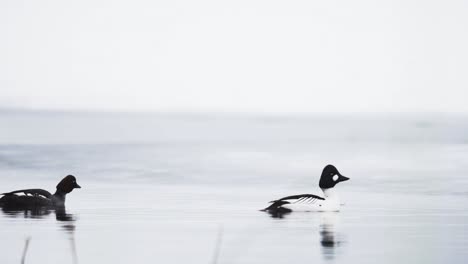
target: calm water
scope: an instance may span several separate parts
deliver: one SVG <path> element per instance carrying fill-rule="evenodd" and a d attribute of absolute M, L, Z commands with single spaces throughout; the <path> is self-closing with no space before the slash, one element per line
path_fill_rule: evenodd
<path fill-rule="evenodd" d="M 0 191 L 38 187 L 53 191 L 58 181 L 67 174 L 76 175 L 82 188 L 74 191 L 67 197 L 67 212 L 0 212 L 0 263 L 20 263 L 26 238 L 31 237 L 25 263 L 215 263 L 249 263 L 466 263 L 468 253 L 468 117 L 461 115 L 297 115 L 166 114 L 68 113 L 1 111 L 0 116 Z M 335 164 L 342 173 L 352 179 L 337 186 L 346 205 L 340 213 L 293 213 L 277 219 L 258 211 L 270 200 L 291 194 L 320 192 L 317 185 L 321 170 L 328 163 Z"/>

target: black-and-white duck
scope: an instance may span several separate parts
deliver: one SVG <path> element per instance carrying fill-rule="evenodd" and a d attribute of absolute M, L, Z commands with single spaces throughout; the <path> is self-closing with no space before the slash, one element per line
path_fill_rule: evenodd
<path fill-rule="evenodd" d="M 294 195 L 271 201 L 272 204 L 266 208 L 262 210 L 268 212 L 276 214 L 277 213 L 286 213 L 294 211 L 340 211 L 340 200 L 335 187 L 337 183 L 349 180 L 349 178 L 341 175 L 334 165 L 328 165 L 323 169 L 318 186 L 323 190 L 324 197 L 312 194 L 306 194 Z"/>

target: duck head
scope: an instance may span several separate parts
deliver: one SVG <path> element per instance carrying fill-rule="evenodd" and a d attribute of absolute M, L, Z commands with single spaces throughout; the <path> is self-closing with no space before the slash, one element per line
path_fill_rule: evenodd
<path fill-rule="evenodd" d="M 58 192 L 59 191 L 65 193 L 70 193 L 73 189 L 77 188 L 81 188 L 82 187 L 78 185 L 76 179 L 73 175 L 68 175 L 60 181 L 56 187 Z"/>
<path fill-rule="evenodd" d="M 333 188 L 337 183 L 349 180 L 349 178 L 342 175 L 341 175 L 334 165 L 328 165 L 323 169 L 319 184 L 320 189 L 326 189 Z"/>

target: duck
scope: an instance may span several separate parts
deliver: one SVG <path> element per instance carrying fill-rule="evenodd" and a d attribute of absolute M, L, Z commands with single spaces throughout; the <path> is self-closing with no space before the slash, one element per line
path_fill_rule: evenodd
<path fill-rule="evenodd" d="M 280 199 L 273 200 L 269 206 L 261 210 L 273 214 L 280 214 L 289 213 L 295 211 L 340 211 L 341 203 L 336 189 L 336 185 L 341 182 L 347 181 L 351 178 L 342 175 L 334 165 L 329 164 L 325 166 L 320 177 L 319 186 L 323 193 L 323 197 L 313 194 L 303 194 L 287 196 Z"/>
<path fill-rule="evenodd" d="M 82 188 L 78 184 L 75 176 L 71 175 L 67 175 L 57 184 L 56 188 L 56 192 L 52 194 L 46 190 L 42 189 L 25 189 L 8 192 L 0 194 L 4 196 L 0 198 L 0 207 L 12 209 L 22 209 L 42 207 L 64 207 L 65 205 L 66 195 L 73 191 L 73 190 L 77 188 Z"/>

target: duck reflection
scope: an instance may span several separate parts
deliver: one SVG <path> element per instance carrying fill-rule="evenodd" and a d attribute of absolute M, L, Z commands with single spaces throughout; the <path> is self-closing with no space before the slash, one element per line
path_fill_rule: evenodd
<path fill-rule="evenodd" d="M 67 233 L 68 234 L 68 238 L 70 242 L 70 246 L 71 250 L 72 258 L 73 263 L 78 263 L 78 257 L 76 247 L 75 236 L 76 224 L 75 226 L 76 218 L 73 214 L 71 214 L 66 212 L 66 208 L 64 206 L 62 207 L 55 208 L 56 221 L 57 219 L 61 225 L 61 229 Z"/>
<path fill-rule="evenodd" d="M 76 221 L 76 217 L 72 214 L 71 213 L 67 213 L 65 206 L 59 206 L 61 207 L 56 207 L 55 210 L 56 220 L 59 221 L 72 222 Z"/>
<path fill-rule="evenodd" d="M 325 259 L 329 260 L 334 259 L 338 252 L 337 253 L 338 248 L 344 244 L 343 236 L 339 231 L 339 213 L 335 212 L 324 212 L 320 214 L 320 241 L 322 248 L 322 254 Z"/>
<path fill-rule="evenodd" d="M 46 207 L 36 207 L 22 208 L 2 207 L 2 211 L 5 216 L 13 218 L 38 219 L 44 219 L 49 217 L 53 214 L 55 214 L 55 218 L 60 225 L 60 229 L 64 231 L 67 235 L 70 245 L 73 263 L 78 263 L 77 253 L 75 240 L 76 220 L 77 219 L 75 215 L 67 212 L 65 206 L 58 206 L 52 207 L 48 206 Z M 26 241 L 29 243 L 29 240 Z"/>
<path fill-rule="evenodd" d="M 18 208 L 2 207 L 2 212 L 3 212 L 5 216 L 13 218 L 26 218 L 37 219 L 44 218 L 51 214 L 53 210 L 51 208 L 47 207 L 42 207 L 22 208 L 24 209 Z"/>
<path fill-rule="evenodd" d="M 270 216 L 270 217 L 274 218 L 281 219 L 285 217 L 293 211 L 288 209 L 283 208 L 281 208 L 285 210 L 282 210 L 266 211 Z"/>
<path fill-rule="evenodd" d="M 61 206 L 53 207 L 45 206 L 47 207 L 32 207 L 22 208 L 2 207 L 2 211 L 5 216 L 13 218 L 37 219 L 45 219 L 53 213 L 55 213 L 56 219 L 58 221 L 76 221 L 74 214 L 67 213 L 65 206 Z"/>

